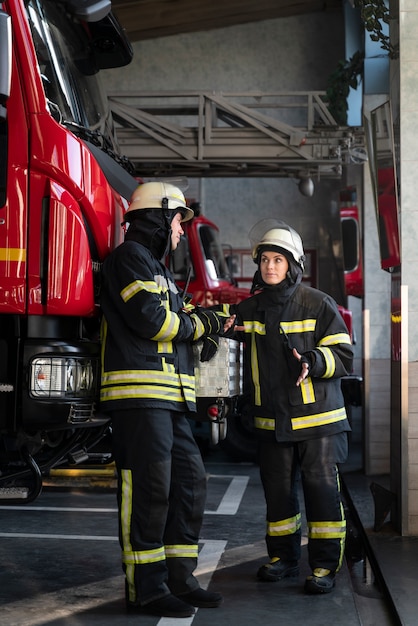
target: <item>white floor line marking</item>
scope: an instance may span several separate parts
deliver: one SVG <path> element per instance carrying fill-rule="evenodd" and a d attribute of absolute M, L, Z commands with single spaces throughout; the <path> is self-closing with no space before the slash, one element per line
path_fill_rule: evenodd
<path fill-rule="evenodd" d="M 98 513 L 112 513 L 117 512 L 118 509 L 116 507 L 110 508 L 98 508 L 64 507 L 40 506 L 10 506 L 12 505 L 4 506 L 0 505 L 0 512 L 3 510 L 38 511 L 59 512 L 75 512 Z"/>
<path fill-rule="evenodd" d="M 207 589 L 213 574 L 225 549 L 227 542 L 225 541 L 208 540 L 204 542 L 203 546 L 199 553 L 198 566 L 195 573 L 202 588 Z M 179 625 L 178 618 L 171 618 L 163 617 L 157 622 L 158 626 L 170 626 L 175 624 Z M 189 626 L 193 621 L 199 609 L 196 609 L 196 613 L 190 617 L 181 619 L 181 626 Z"/>
<path fill-rule="evenodd" d="M 209 478 L 219 478 L 231 480 L 227 488 L 217 509 L 215 510 L 205 510 L 205 515 L 235 515 L 238 509 L 249 480 L 249 476 L 241 476 L 209 474 Z M 34 511 L 57 512 L 96 513 L 117 513 L 118 508 L 98 508 L 64 507 L 42 506 L 26 506 L 22 505 L 14 506 L 10 505 L 4 506 L 0 506 L 0 512 L 5 510 L 18 511 Z M 4 533 L 0 533 L 0 537 L 17 536 L 21 534 Z M 64 536 L 45 535 L 45 537 L 56 538 L 67 538 Z M 38 537 L 38 535 L 32 535 L 28 534 L 27 537 Z M 68 536 L 69 539 L 77 538 L 77 536 Z M 80 535 L 80 539 L 84 538 Z M 106 538 L 110 540 L 114 538 Z M 86 539 L 91 538 L 87 536 Z"/>
<path fill-rule="evenodd" d="M 0 533 L 0 537 L 14 538 L 45 539 L 73 540 L 82 540 L 93 541 L 118 541 L 118 536 L 103 536 L 99 535 L 95 536 L 85 535 L 64 535 L 58 534 L 24 533 Z"/>
<path fill-rule="evenodd" d="M 205 515 L 234 515 L 236 514 L 240 504 L 249 480 L 249 476 L 235 476 L 215 475 L 211 475 L 208 477 L 219 478 L 228 478 L 232 479 L 218 507 L 215 511 L 205 510 Z"/>

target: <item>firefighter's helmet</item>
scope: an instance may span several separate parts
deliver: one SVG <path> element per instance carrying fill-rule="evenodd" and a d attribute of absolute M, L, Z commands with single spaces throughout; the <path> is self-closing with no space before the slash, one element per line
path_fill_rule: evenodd
<path fill-rule="evenodd" d="M 136 188 L 132 195 L 129 207 L 124 216 L 125 222 L 130 222 L 130 218 L 134 211 L 145 209 L 164 209 L 170 211 L 179 211 L 183 214 L 182 222 L 187 221 L 193 218 L 194 214 L 193 210 L 187 207 L 185 198 L 181 190 L 170 183 L 162 182 L 148 182 L 140 185 Z"/>
<path fill-rule="evenodd" d="M 274 249 L 279 248 L 290 253 L 295 262 L 304 270 L 304 262 L 305 258 L 302 240 L 299 234 L 291 227 L 282 221 L 270 218 L 259 221 L 250 231 L 249 236 L 252 249 L 252 258 L 256 264 L 259 260 L 259 254 L 260 248 L 266 249 L 270 246 Z"/>

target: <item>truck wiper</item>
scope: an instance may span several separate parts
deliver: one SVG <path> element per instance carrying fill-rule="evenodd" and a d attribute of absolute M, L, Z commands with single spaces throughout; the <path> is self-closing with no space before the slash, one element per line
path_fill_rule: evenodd
<path fill-rule="evenodd" d="M 125 156 L 115 152 L 109 140 L 101 131 L 88 128 L 73 121 L 66 120 L 62 120 L 62 124 L 69 128 L 76 135 L 81 139 L 89 144 L 89 147 L 95 146 L 110 157 L 132 176 L 135 176 L 135 168 L 131 161 Z M 97 158 L 97 153 L 95 150 L 94 154 Z"/>

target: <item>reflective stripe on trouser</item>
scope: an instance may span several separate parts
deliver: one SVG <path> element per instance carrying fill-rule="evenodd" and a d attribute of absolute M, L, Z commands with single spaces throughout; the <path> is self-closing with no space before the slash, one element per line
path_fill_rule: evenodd
<path fill-rule="evenodd" d="M 198 587 L 198 583 L 193 574 L 197 564 L 198 540 L 203 518 L 206 493 L 206 474 L 199 450 L 192 435 L 187 418 L 181 413 L 158 409 L 136 409 L 112 413 L 112 434 L 114 454 L 118 475 L 119 535 L 122 552 L 122 562 L 126 577 L 126 587 L 129 601 L 144 604 L 172 592 L 177 594 L 186 593 Z"/>
<path fill-rule="evenodd" d="M 346 432 L 341 434 L 295 443 L 279 443 L 274 440 L 260 441 L 260 474 L 265 494 L 267 510 L 267 526 L 266 543 L 269 556 L 291 561 L 299 560 L 301 552 L 301 535 L 299 497 L 299 475 L 302 480 L 308 526 L 308 546 L 309 564 L 312 569 L 319 567 L 337 571 L 341 567 L 345 542 L 345 520 L 341 498 L 337 463 L 346 459 Z"/>

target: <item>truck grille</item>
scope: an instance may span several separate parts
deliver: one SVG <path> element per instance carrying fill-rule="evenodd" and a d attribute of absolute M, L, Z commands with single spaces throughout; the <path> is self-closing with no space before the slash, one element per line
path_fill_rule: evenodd
<path fill-rule="evenodd" d="M 83 404 L 71 405 L 68 419 L 68 423 L 72 424 L 76 424 L 83 423 L 90 421 L 94 417 L 95 411 L 95 403 L 87 403 Z"/>

